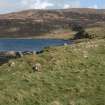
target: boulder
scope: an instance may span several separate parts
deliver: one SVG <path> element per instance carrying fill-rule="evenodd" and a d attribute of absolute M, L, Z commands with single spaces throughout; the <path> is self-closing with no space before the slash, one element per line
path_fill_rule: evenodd
<path fill-rule="evenodd" d="M 12 62 L 9 62 L 8 66 L 11 67 L 15 67 L 15 62 L 11 61 Z"/>
<path fill-rule="evenodd" d="M 40 73 L 41 69 L 41 64 L 39 63 L 35 63 L 37 64 L 33 64 L 32 67 L 33 71 L 36 72 L 34 71 L 39 71 Z"/>
<path fill-rule="evenodd" d="M 14 51 L 9 51 L 5 52 L 2 52 L 2 54 L 0 54 L 0 56 L 6 57 L 10 57 L 8 58 L 12 57 L 14 58 L 15 56 L 16 58 L 16 52 Z"/>
<path fill-rule="evenodd" d="M 24 54 L 20 51 L 18 52 L 16 52 L 16 57 L 23 57 Z"/>

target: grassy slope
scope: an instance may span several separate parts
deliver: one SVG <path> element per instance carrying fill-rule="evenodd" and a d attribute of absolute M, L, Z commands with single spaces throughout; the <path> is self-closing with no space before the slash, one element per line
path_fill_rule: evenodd
<path fill-rule="evenodd" d="M 30 35 L 26 37 L 27 36 L 19 37 L 15 36 L 15 35 L 11 37 L 11 35 L 7 36 L 0 36 L 0 38 L 8 38 L 12 39 L 10 38 L 24 39 L 69 39 L 73 37 L 76 32 L 71 30 L 72 29 L 67 29 L 69 28 L 65 29 L 53 30 L 51 32 L 45 33 L 38 35 L 33 35 L 35 36 Z"/>
<path fill-rule="evenodd" d="M 69 39 L 73 37 L 76 32 L 71 30 L 72 29 L 58 29 L 60 30 L 55 30 L 49 33 L 48 33 L 38 36 L 32 37 L 35 38 L 39 38 L 52 39 Z"/>
<path fill-rule="evenodd" d="M 105 39 L 100 39 L 102 40 L 97 40 L 86 42 L 84 42 L 70 46 L 58 47 L 48 49 L 47 48 L 43 54 L 30 56 L 26 56 L 23 58 L 15 60 L 13 61 L 16 63 L 15 67 L 10 67 L 6 64 L 0 67 L 0 105 L 105 105 Z M 40 72 L 33 72 L 31 66 L 30 67 L 30 62 L 32 63 L 37 62 L 41 63 L 42 67 L 42 71 Z M 32 57 L 35 56 L 35 58 Z"/>
<path fill-rule="evenodd" d="M 94 38 L 100 38 L 98 39 L 105 38 L 105 26 L 101 26 L 99 27 L 95 27 L 87 28 L 86 30 L 89 34 L 93 34 Z"/>

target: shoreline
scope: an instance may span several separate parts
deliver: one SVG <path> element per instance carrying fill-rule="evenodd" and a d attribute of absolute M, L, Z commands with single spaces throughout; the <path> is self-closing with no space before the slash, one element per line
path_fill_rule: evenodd
<path fill-rule="evenodd" d="M 56 40 L 68 40 L 70 39 L 60 38 L 45 38 L 47 37 L 43 38 L 44 37 L 40 38 L 41 37 L 37 38 L 33 38 L 29 37 L 29 38 L 24 37 L 20 38 L 1 38 L 0 36 L 0 39 L 21 39 L 26 40 L 24 39 L 29 40 L 27 39 L 31 40 L 29 39 L 36 40 L 41 39 L 39 40 L 44 39 L 42 40 L 46 39 L 45 40 L 47 39 Z"/>

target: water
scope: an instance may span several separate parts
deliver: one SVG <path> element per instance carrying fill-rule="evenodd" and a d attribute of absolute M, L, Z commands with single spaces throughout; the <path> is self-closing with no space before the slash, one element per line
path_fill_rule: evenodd
<path fill-rule="evenodd" d="M 70 44 L 71 42 L 67 40 L 52 39 L 0 39 L 0 51 L 40 51 L 44 49 L 45 47 L 56 46 L 64 45 L 64 43 Z"/>

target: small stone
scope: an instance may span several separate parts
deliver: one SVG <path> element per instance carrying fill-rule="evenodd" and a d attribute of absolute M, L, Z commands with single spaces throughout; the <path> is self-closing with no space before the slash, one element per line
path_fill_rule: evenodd
<path fill-rule="evenodd" d="M 88 56 L 86 55 L 84 55 L 84 58 L 88 58 Z"/>
<path fill-rule="evenodd" d="M 51 105 L 62 105 L 59 101 L 55 101 L 50 104 Z"/>

